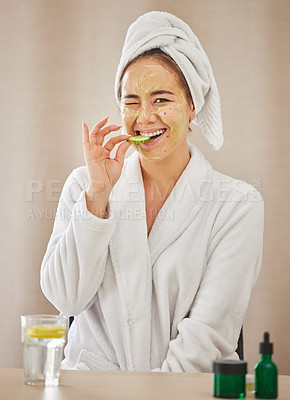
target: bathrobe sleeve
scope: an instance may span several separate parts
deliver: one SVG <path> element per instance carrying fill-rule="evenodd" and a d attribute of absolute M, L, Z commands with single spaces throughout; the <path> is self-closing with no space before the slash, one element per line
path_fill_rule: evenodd
<path fill-rule="evenodd" d="M 174 340 L 170 341 L 167 356 L 160 368 L 152 371 L 175 372 L 211 372 L 212 360 L 224 358 L 239 359 L 235 352 L 240 331 L 246 312 L 252 290 L 258 276 L 261 265 L 263 238 L 264 205 L 261 197 L 259 201 L 240 201 L 233 208 L 225 206 L 217 217 L 215 232 L 208 249 L 207 264 L 197 293 L 193 302 L 189 315 L 178 324 L 178 335 Z"/>
<path fill-rule="evenodd" d="M 87 185 L 87 175 L 83 166 L 74 170 L 65 182 L 59 201 L 53 230 L 41 266 L 41 287 L 43 292 L 53 305 L 61 312 L 67 315 L 77 315 L 87 307 L 94 298 L 103 280 L 108 251 L 109 241 L 114 231 L 115 222 L 112 218 L 102 219 L 95 216 L 87 210 L 85 192 Z"/>

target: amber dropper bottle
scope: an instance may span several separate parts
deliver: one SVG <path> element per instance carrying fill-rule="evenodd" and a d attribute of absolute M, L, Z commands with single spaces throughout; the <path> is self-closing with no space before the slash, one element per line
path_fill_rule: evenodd
<path fill-rule="evenodd" d="M 255 365 L 255 397 L 261 399 L 277 399 L 278 389 L 278 372 L 276 366 L 272 360 L 273 348 L 273 343 L 269 343 L 269 333 L 265 331 L 264 336 L 264 342 L 260 342 L 260 350 L 261 358 L 259 362 Z"/>

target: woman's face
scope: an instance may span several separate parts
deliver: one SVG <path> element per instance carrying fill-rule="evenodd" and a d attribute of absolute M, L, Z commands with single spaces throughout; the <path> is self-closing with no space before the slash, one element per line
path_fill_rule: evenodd
<path fill-rule="evenodd" d="M 150 160 L 159 160 L 163 159 L 173 152 L 182 140 L 186 140 L 186 136 L 188 129 L 189 121 L 193 119 L 195 115 L 193 105 L 188 103 L 183 89 L 175 72 L 168 67 L 165 68 L 159 61 L 153 58 L 146 57 L 137 60 L 127 68 L 121 83 L 121 115 L 123 127 L 127 133 L 131 135 L 157 133 L 157 137 L 146 143 L 133 145 L 143 158 Z"/>

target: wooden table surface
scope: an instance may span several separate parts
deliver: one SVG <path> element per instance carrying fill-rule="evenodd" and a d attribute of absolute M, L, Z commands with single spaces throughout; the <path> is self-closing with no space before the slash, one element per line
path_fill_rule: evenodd
<path fill-rule="evenodd" d="M 212 399 L 212 374 L 171 373 L 149 372 L 116 372 L 94 371 L 71 371 L 65 370 L 61 372 L 60 384 L 58 387 L 30 386 L 24 384 L 23 379 L 23 369 L 0 369 L 0 400 L 7 400 L 90 400 L 92 399 L 113 400 L 197 400 Z M 290 400 L 290 376 L 279 376 L 279 400 Z M 253 399 L 255 395 L 249 394 L 245 399 Z"/>

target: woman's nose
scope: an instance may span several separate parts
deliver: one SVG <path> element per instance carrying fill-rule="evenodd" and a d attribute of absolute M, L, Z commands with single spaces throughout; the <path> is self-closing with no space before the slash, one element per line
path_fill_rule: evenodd
<path fill-rule="evenodd" d="M 145 105 L 140 107 L 139 114 L 136 121 L 137 123 L 144 124 L 144 125 L 149 122 L 155 122 L 156 118 L 153 107 L 150 105 Z"/>

